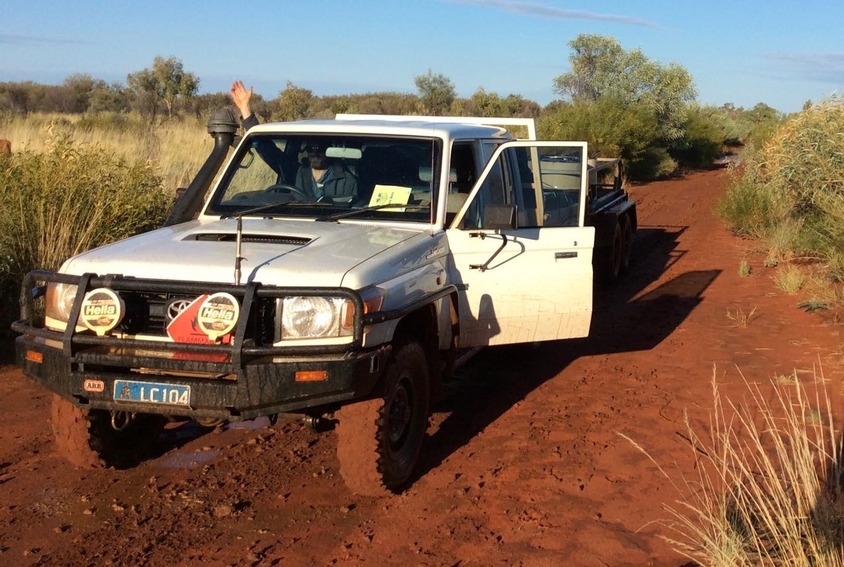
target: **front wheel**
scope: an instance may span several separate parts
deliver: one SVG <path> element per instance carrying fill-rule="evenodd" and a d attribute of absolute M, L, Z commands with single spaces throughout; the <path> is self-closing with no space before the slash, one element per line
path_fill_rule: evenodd
<path fill-rule="evenodd" d="M 54 394 L 51 407 L 51 423 L 59 453 L 74 466 L 85 468 L 99 468 L 106 467 L 127 468 L 137 464 L 146 457 L 154 446 L 166 423 L 166 419 L 161 416 L 145 414 L 130 414 L 123 412 L 112 413 L 107 411 L 84 409 Z"/>
<path fill-rule="evenodd" d="M 380 496 L 399 491 L 409 480 L 417 464 L 427 427 L 430 397 L 429 374 L 425 351 L 418 342 L 408 341 L 397 344 L 390 358 L 380 397 L 347 405 L 337 412 L 338 452 L 341 473 L 348 487 L 355 493 L 370 496 Z"/>

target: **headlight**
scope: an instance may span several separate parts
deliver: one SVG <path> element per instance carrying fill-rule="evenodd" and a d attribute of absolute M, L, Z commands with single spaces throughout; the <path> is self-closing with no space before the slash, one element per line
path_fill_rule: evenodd
<path fill-rule="evenodd" d="M 307 339 L 351 336 L 353 333 L 354 305 L 350 300 L 338 297 L 300 296 L 283 297 L 281 308 L 280 335 L 281 340 L 290 339 Z"/>
<path fill-rule="evenodd" d="M 58 283 L 47 283 L 46 302 L 45 325 L 55 330 L 65 330 L 77 291 L 78 285 Z"/>

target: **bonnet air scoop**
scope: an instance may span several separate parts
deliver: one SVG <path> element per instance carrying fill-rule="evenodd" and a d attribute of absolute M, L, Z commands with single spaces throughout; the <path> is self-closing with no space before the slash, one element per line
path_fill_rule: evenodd
<path fill-rule="evenodd" d="M 275 235 L 261 234 L 249 234 L 247 233 L 242 235 L 241 242 L 272 244 L 276 244 L 294 246 L 304 246 L 311 242 L 311 238 L 296 236 Z M 199 233 L 187 236 L 183 241 L 188 241 L 193 240 L 207 242 L 237 242 L 237 233 Z"/>

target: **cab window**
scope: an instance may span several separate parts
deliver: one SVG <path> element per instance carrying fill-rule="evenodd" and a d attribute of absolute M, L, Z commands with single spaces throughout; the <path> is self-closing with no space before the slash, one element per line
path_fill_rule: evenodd
<path fill-rule="evenodd" d="M 506 215 L 512 216 L 512 223 L 521 228 L 564 227 L 574 227 L 579 225 L 581 214 L 582 147 L 542 146 L 538 145 L 510 147 L 500 153 L 460 223 L 461 228 L 468 229 L 499 228 L 510 224 Z"/>

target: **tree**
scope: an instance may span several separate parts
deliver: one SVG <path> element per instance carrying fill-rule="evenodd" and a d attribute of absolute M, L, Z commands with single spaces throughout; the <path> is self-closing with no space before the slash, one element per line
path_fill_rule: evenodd
<path fill-rule="evenodd" d="M 595 102 L 606 97 L 611 97 L 624 105 L 643 104 L 655 112 L 659 122 L 659 137 L 668 142 L 682 138 L 686 104 L 694 99 L 696 95 L 691 76 L 683 67 L 675 64 L 664 65 L 651 61 L 638 49 L 626 52 L 614 38 L 593 34 L 581 34 L 569 43 L 574 53 L 570 56 L 571 70 L 554 79 L 554 91 L 576 102 Z"/>
<path fill-rule="evenodd" d="M 471 115 L 485 117 L 503 117 L 508 116 L 505 103 L 497 93 L 491 93 L 480 87 L 470 98 L 467 110 Z"/>
<path fill-rule="evenodd" d="M 332 113 L 344 112 L 370 114 L 411 115 L 418 113 L 420 103 L 416 94 L 391 92 L 376 92 L 372 93 L 355 94 L 338 97 L 323 97 L 329 104 Z"/>
<path fill-rule="evenodd" d="M 689 107 L 684 127 L 685 135 L 681 144 L 677 144 L 672 150 L 671 155 L 684 166 L 695 167 L 703 167 L 709 165 L 721 154 L 726 138 L 724 127 L 724 122 L 718 115 L 713 107 L 707 106 L 701 106 L 694 104 Z"/>
<path fill-rule="evenodd" d="M 126 112 L 129 108 L 129 103 L 125 88 L 120 83 L 116 82 L 110 84 L 101 83 L 92 92 L 88 102 L 89 102 L 88 110 L 92 112 L 104 112 L 108 111 L 115 112 Z"/>
<path fill-rule="evenodd" d="M 512 117 L 533 118 L 537 118 L 540 113 L 540 105 L 534 101 L 527 99 L 520 95 L 510 94 L 503 101 L 507 110 L 507 115 Z"/>
<path fill-rule="evenodd" d="M 299 120 L 309 117 L 310 108 L 315 96 L 312 91 L 298 86 L 288 80 L 285 89 L 280 92 L 278 97 L 272 104 L 274 118 L 283 121 Z"/>
<path fill-rule="evenodd" d="M 625 162 L 625 168 L 636 179 L 647 179 L 666 172 L 661 169 L 671 165 L 664 163 L 664 154 L 653 143 L 658 129 L 656 114 L 639 102 L 629 106 L 623 105 L 611 97 L 604 97 L 595 102 L 580 101 L 572 103 L 562 103 L 553 108 L 546 108 L 537 123 L 540 139 L 579 140 L 588 140 L 590 157 L 622 157 Z"/>
<path fill-rule="evenodd" d="M 207 93 L 198 95 L 191 98 L 186 104 L 186 111 L 192 113 L 199 124 L 204 124 L 213 113 L 220 108 L 231 105 L 231 101 L 230 94 L 226 92 L 218 92 L 216 93 Z"/>
<path fill-rule="evenodd" d="M 424 111 L 431 115 L 441 115 L 446 113 L 456 98 L 456 91 L 454 86 L 450 79 L 442 74 L 434 74 L 430 68 L 426 74 L 415 77 L 415 83 L 419 93 L 419 97 Z"/>
<path fill-rule="evenodd" d="M 20 83 L 16 83 L 12 82 L 0 83 L 0 110 L 8 110 L 15 113 L 26 114 L 32 110 L 32 98 L 31 93 L 36 85 L 30 81 Z"/>
<path fill-rule="evenodd" d="M 88 109 L 92 92 L 104 82 L 100 80 L 94 79 L 91 75 L 85 74 L 72 74 L 65 78 L 62 85 L 66 94 L 66 99 L 63 105 L 62 111 L 72 113 L 83 113 Z"/>
<path fill-rule="evenodd" d="M 784 116 L 782 113 L 765 103 L 759 102 L 751 109 L 748 112 L 750 118 L 754 124 L 769 123 L 776 123 L 783 120 Z"/>
<path fill-rule="evenodd" d="M 154 119 L 157 108 L 157 102 L 163 102 L 167 110 L 168 118 L 173 116 L 177 102 L 182 99 L 188 99 L 196 94 L 199 84 L 199 80 L 195 75 L 184 70 L 182 62 L 174 57 L 164 58 L 156 55 L 151 69 L 144 69 L 135 73 L 130 73 L 127 77 L 127 86 L 141 101 L 142 109 Z"/>

